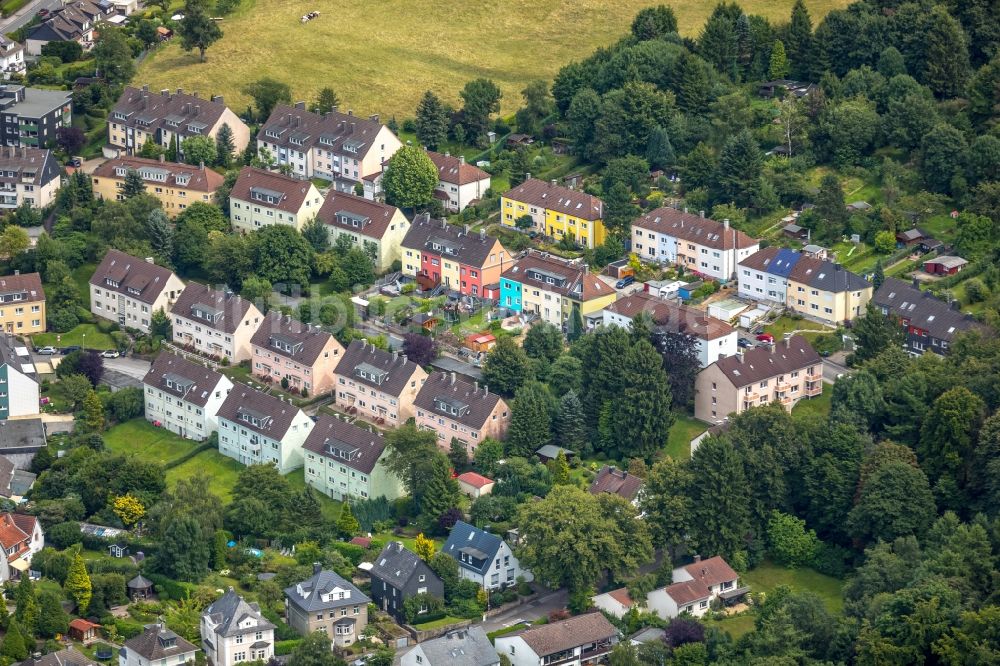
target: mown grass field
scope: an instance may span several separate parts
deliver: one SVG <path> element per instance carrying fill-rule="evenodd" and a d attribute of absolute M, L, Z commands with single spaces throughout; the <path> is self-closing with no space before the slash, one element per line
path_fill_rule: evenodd
<path fill-rule="evenodd" d="M 199 63 L 197 52 L 184 53 L 176 41 L 160 49 L 143 62 L 134 83 L 149 83 L 154 90 L 180 87 L 206 95 L 223 93 L 229 106 L 242 113 L 249 99 L 241 92 L 245 84 L 266 76 L 289 83 L 295 99 L 312 99 L 320 88 L 328 85 L 337 91 L 344 106 L 363 116 L 378 112 L 387 119 L 394 114 L 399 120 L 412 116 L 423 90 L 432 89 L 456 105 L 459 91 L 466 82 L 481 76 L 491 78 L 503 89 L 503 113 L 512 113 L 520 103 L 520 92 L 531 79 L 551 79 L 562 65 L 590 54 L 596 47 L 610 45 L 626 33 L 636 11 L 659 0 L 624 0 L 613 3 L 602 0 L 511 0 L 507 2 L 470 2 L 459 0 L 385 0 L 373 3 L 360 0 L 270 0 L 266 1 L 244 0 L 240 9 L 221 23 L 225 37 L 208 50 L 206 64 Z M 696 36 L 715 3 L 698 0 L 671 1 L 683 35 Z M 748 12 L 761 14 L 776 22 L 787 21 L 794 0 L 755 0 L 743 3 Z M 815 24 L 829 10 L 846 6 L 848 0 L 806 0 Z M 317 9 L 322 15 L 303 25 L 300 16 Z"/>

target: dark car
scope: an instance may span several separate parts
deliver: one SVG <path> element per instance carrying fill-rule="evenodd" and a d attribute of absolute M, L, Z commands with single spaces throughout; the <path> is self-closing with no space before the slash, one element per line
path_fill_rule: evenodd
<path fill-rule="evenodd" d="M 738 341 L 738 346 L 742 348 L 749 348 L 753 346 L 751 342 L 745 338 L 739 338 Z"/>
<path fill-rule="evenodd" d="M 627 276 L 619 280 L 618 280 L 615 286 L 616 289 L 622 289 L 636 282 L 634 276 Z"/>
<path fill-rule="evenodd" d="M 83 161 L 82 157 L 73 156 L 69 161 L 69 165 L 78 168 L 82 166 Z"/>
<path fill-rule="evenodd" d="M 69 354 L 76 351 L 81 351 L 81 347 L 74 345 L 72 346 L 68 346 L 62 349 L 62 354 L 64 355 Z"/>
<path fill-rule="evenodd" d="M 43 17 L 47 16 L 50 13 L 48 9 L 42 8 L 44 9 L 40 9 L 37 13 L 38 16 Z"/>

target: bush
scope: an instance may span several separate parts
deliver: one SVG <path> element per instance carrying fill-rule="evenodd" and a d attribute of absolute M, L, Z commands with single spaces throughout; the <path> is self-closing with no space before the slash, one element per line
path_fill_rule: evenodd
<path fill-rule="evenodd" d="M 280 656 L 289 655 L 294 651 L 301 641 L 301 639 L 292 639 L 290 640 L 276 641 L 274 646 L 275 654 Z"/>
<path fill-rule="evenodd" d="M 53 526 L 46 531 L 46 541 L 56 548 L 60 549 L 64 549 L 83 541 L 83 536 L 78 522 L 68 521 Z"/>
<path fill-rule="evenodd" d="M 814 530 L 806 530 L 804 521 L 793 516 L 773 510 L 767 526 L 767 540 L 770 553 L 777 562 L 789 566 L 803 566 L 812 564 L 820 543 Z"/>
<path fill-rule="evenodd" d="M 104 319 L 97 320 L 96 326 L 98 330 L 103 333 L 109 334 L 113 332 L 119 331 L 120 327 L 119 327 L 118 323 Z"/>
<path fill-rule="evenodd" d="M 852 555 L 851 551 L 837 545 L 820 542 L 813 559 L 812 568 L 820 573 L 842 579 L 851 571 L 851 563 Z"/>
<path fill-rule="evenodd" d="M 49 314 L 48 319 L 49 326 L 57 333 L 67 333 L 79 324 L 79 320 L 73 309 L 69 308 L 53 309 Z"/>

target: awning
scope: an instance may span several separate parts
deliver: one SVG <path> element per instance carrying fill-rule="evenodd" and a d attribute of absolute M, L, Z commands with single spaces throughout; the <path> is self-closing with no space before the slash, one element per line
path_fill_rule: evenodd
<path fill-rule="evenodd" d="M 29 568 L 29 563 L 23 559 L 17 559 L 10 563 L 11 567 L 19 571 L 27 571 Z"/>
<path fill-rule="evenodd" d="M 366 307 L 369 305 L 369 301 L 368 301 L 363 298 L 359 296 L 354 296 L 351 298 L 351 302 L 361 307 Z"/>
<path fill-rule="evenodd" d="M 748 587 L 740 587 L 735 589 L 727 591 L 722 592 L 718 595 L 724 600 L 729 600 L 741 597 L 749 593 L 751 589 Z"/>

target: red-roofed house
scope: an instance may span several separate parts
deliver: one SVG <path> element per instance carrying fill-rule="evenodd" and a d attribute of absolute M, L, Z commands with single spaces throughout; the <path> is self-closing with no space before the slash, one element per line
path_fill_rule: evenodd
<path fill-rule="evenodd" d="M 0 517 L 0 545 L 4 549 L 0 559 L 0 582 L 19 578 L 22 572 L 28 570 L 33 555 L 41 550 L 44 544 L 44 537 L 40 522 L 36 517 L 24 514 L 2 513 Z"/>
<path fill-rule="evenodd" d="M 620 470 L 613 466 L 605 465 L 598 473 L 589 488 L 590 493 L 596 495 L 603 493 L 615 494 L 633 503 L 638 501 L 638 497 L 643 485 L 643 479 L 625 470 Z"/>
<path fill-rule="evenodd" d="M 442 154 L 432 151 L 427 151 L 428 156 L 438 169 L 439 180 L 436 190 L 445 208 L 450 211 L 460 212 L 474 201 L 483 197 L 491 185 L 490 174 L 475 166 L 466 163 L 464 156 L 452 156 L 447 153 Z"/>
<path fill-rule="evenodd" d="M 469 471 L 459 475 L 456 479 L 462 492 L 473 499 L 477 499 L 481 496 L 486 495 L 491 493 L 494 485 L 494 481 L 484 476 L 474 472 Z"/>
<path fill-rule="evenodd" d="M 696 617 L 701 617 L 709 610 L 712 594 L 705 585 L 697 581 L 684 581 L 651 591 L 647 597 L 647 604 L 650 611 L 665 619 L 670 619 L 683 613 L 687 613 Z"/>
<path fill-rule="evenodd" d="M 323 203 L 323 199 L 316 187 L 309 181 L 251 167 L 243 167 L 232 189 L 230 197 L 230 217 L 234 230 L 245 233 L 276 224 L 283 224 L 301 231 L 305 223 L 317 215 Z"/>
<path fill-rule="evenodd" d="M 623 617 L 636 603 L 631 599 L 627 587 L 622 587 L 611 591 L 596 595 L 592 599 L 594 606 L 618 618 Z"/>

